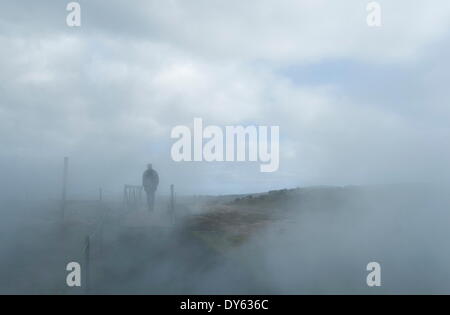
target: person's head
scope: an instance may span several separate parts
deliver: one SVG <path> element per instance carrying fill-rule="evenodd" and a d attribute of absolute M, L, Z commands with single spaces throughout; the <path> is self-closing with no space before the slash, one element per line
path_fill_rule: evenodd
<path fill-rule="evenodd" d="M 147 164 L 147 168 L 148 170 L 152 170 L 152 164 Z"/>

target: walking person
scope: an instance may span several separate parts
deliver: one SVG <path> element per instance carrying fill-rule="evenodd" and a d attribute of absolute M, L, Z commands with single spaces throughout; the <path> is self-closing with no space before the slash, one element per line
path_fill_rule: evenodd
<path fill-rule="evenodd" d="M 159 183 L 159 176 L 157 172 L 152 168 L 152 164 L 148 164 L 147 166 L 147 170 L 143 173 L 142 184 L 146 193 L 147 197 L 147 204 L 149 212 L 154 210 L 155 194 L 156 191 Z"/>

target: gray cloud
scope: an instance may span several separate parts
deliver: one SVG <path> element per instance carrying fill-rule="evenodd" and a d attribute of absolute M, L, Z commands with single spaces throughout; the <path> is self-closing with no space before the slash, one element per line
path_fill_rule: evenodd
<path fill-rule="evenodd" d="M 448 174 L 447 123 L 449 114 L 446 103 L 448 29 L 450 6 L 445 0 L 431 5 L 401 1 L 392 2 L 382 1 L 384 24 L 378 31 L 365 26 L 365 4 L 359 1 L 332 4 L 324 1 L 281 1 L 275 6 L 269 1 L 220 3 L 215 1 L 139 1 L 133 5 L 120 1 L 82 1 L 82 25 L 78 30 L 65 26 L 65 3 L 58 1 L 22 2 L 10 1 L 1 3 L 0 36 L 0 120 L 2 173 L 9 175 L 0 179 L 10 195 L 26 187 L 37 194 L 56 194 L 61 157 L 71 155 L 72 185 L 73 193 L 88 193 L 100 186 L 116 191 L 125 183 L 138 182 L 143 166 L 150 160 L 162 171 L 164 188 L 175 181 L 183 193 L 217 193 L 255 191 L 309 184 L 340 184 L 407 181 L 434 181 Z M 191 124 L 194 117 L 202 117 L 206 124 L 256 124 L 279 125 L 281 132 L 281 166 L 277 173 L 260 175 L 257 164 L 176 164 L 170 160 L 170 129 L 179 124 Z M 26 179 L 31 172 L 34 179 Z"/>

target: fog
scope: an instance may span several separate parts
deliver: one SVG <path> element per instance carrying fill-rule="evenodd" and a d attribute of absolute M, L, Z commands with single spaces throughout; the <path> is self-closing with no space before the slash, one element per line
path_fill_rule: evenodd
<path fill-rule="evenodd" d="M 66 23 L 66 3 L 54 0 L 36 2 L 4 1 L 0 4 L 0 168 L 0 293 L 55 293 L 64 294 L 129 293 L 253 293 L 363 293 L 449 293 L 447 241 L 450 181 L 449 102 L 449 1 L 435 1 L 432 5 L 415 1 L 378 1 L 382 9 L 382 27 L 368 27 L 365 1 L 350 0 L 344 4 L 327 1 L 234 1 L 137 1 L 132 4 L 116 1 L 80 0 L 82 25 L 70 28 Z M 174 162 L 170 153 L 174 140 L 170 136 L 174 127 L 181 125 L 192 128 L 195 117 L 201 118 L 205 126 L 279 126 L 279 170 L 262 174 L 259 162 Z M 155 212 L 148 213 L 143 199 L 138 206 L 124 204 L 123 185 L 140 185 L 147 162 L 151 163 L 160 176 Z M 77 260 L 85 270 L 85 237 L 92 237 L 89 287 L 69 288 L 66 284 L 66 263 Z M 367 263 L 380 263 L 382 287 L 367 287 Z M 69 157 L 66 209 L 62 215 L 63 157 Z M 170 184 L 175 184 L 176 218 L 170 216 Z"/>
<path fill-rule="evenodd" d="M 1 293 L 99 294 L 302 294 L 419 294 L 448 294 L 450 287 L 448 267 L 450 257 L 448 253 L 448 188 L 420 184 L 404 185 L 300 188 L 278 198 L 266 200 L 270 215 L 259 221 L 257 229 L 246 219 L 239 223 L 230 221 L 226 216 L 219 217 L 225 226 L 252 231 L 248 234 L 226 235 L 212 224 L 202 228 L 190 225 L 188 221 L 202 213 L 201 207 L 185 209 L 193 197 L 180 197 L 177 203 L 177 221 L 171 221 L 164 206 L 168 199 L 160 195 L 155 214 L 148 218 L 144 210 L 130 212 L 113 202 L 73 205 L 62 222 L 59 207 L 53 203 L 3 204 L 3 218 L 1 226 L 2 250 Z M 71 261 L 79 261 L 84 268 L 84 241 L 88 234 L 91 238 L 89 293 L 85 288 L 68 288 L 65 284 L 65 265 Z M 381 265 L 381 287 L 367 287 L 367 264 L 374 261 Z M 101 216 L 103 224 L 101 234 L 98 229 Z M 243 214 L 247 211 L 246 206 L 239 206 Z M 239 241 L 228 241 L 238 236 Z M 229 199 L 219 203 L 229 204 Z"/>

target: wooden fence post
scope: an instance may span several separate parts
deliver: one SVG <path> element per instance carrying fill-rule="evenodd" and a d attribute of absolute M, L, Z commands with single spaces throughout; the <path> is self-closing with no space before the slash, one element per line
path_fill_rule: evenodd
<path fill-rule="evenodd" d="M 67 190 L 68 170 L 69 157 L 64 157 L 64 161 L 63 178 L 62 201 L 61 199 L 61 215 L 63 220 L 65 216 L 65 211 L 67 199 Z"/>
<path fill-rule="evenodd" d="M 171 195 L 170 198 L 170 211 L 171 217 L 173 224 L 175 221 L 175 207 L 174 186 L 172 183 L 170 186 Z"/>
<path fill-rule="evenodd" d="M 90 237 L 88 236 L 86 236 L 85 245 L 85 254 L 84 252 L 85 258 L 85 293 L 88 294 L 90 293 Z"/>

